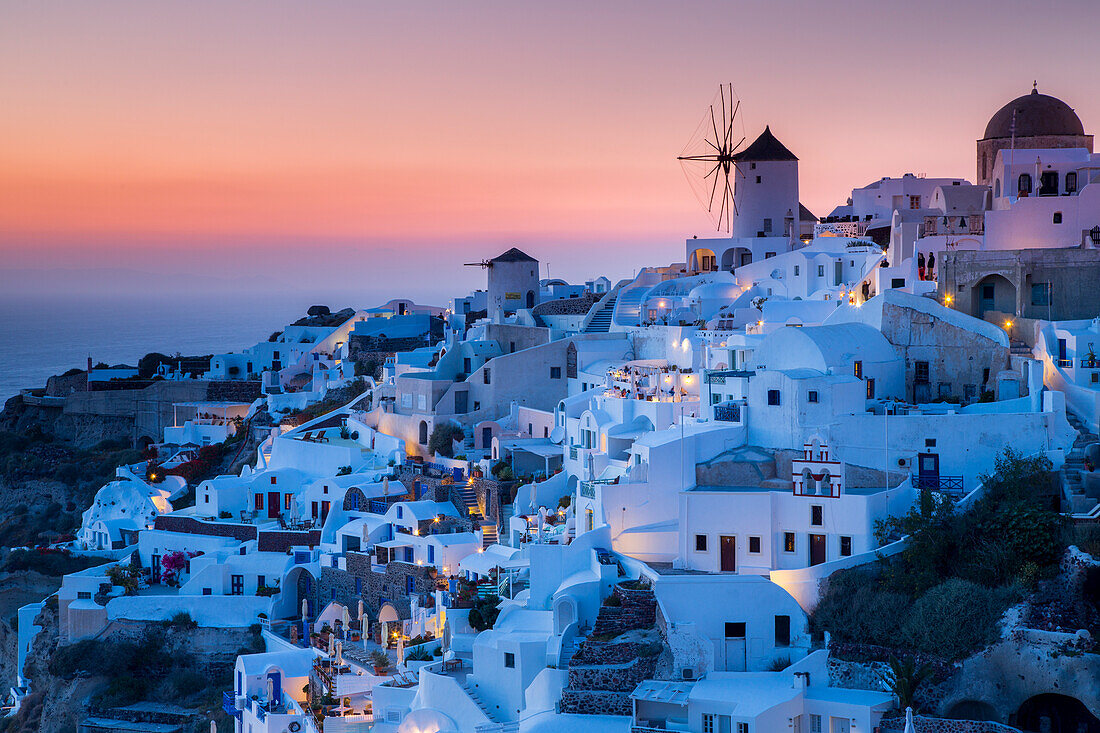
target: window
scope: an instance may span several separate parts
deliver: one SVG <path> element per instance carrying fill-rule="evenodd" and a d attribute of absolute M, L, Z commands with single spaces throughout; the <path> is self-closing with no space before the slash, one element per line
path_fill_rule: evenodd
<path fill-rule="evenodd" d="M 357 577 L 354 580 L 354 585 L 355 591 L 354 591 L 357 595 L 362 593 L 362 579 Z"/>
<path fill-rule="evenodd" d="M 516 344 L 513 340 L 509 342 L 510 348 L 510 353 L 514 353 L 516 350 Z"/>
<path fill-rule="evenodd" d="M 254 498 L 254 506 L 256 510 L 263 510 L 263 494 L 257 493 Z"/>
<path fill-rule="evenodd" d="M 814 390 L 809 390 L 807 397 L 807 401 L 810 403 L 819 403 L 819 395 L 818 391 Z"/>
<path fill-rule="evenodd" d="M 725 638 L 745 638 L 746 626 L 745 622 L 727 622 L 724 624 L 725 632 Z"/>
<path fill-rule="evenodd" d="M 780 406 L 780 390 L 768 390 L 767 395 L 767 401 L 768 405 L 773 406 Z"/>
<path fill-rule="evenodd" d="M 487 385 L 491 384 L 491 370 L 488 366 L 483 369 L 483 384 Z"/>
<path fill-rule="evenodd" d="M 820 277 L 824 277 L 824 265 L 818 265 L 817 270 L 817 276 Z"/>
<path fill-rule="evenodd" d="M 550 367 L 550 379 L 561 379 L 561 367 Z"/>
<path fill-rule="evenodd" d="M 515 653 L 504 653 L 504 666 L 507 668 L 515 668 Z"/>
<path fill-rule="evenodd" d="M 930 376 L 929 371 L 929 362 L 925 361 L 915 361 L 914 384 L 928 384 Z"/>
<path fill-rule="evenodd" d="M 427 549 L 427 553 L 428 563 L 435 563 L 435 545 L 428 545 Z"/>
<path fill-rule="evenodd" d="M 1067 194 L 1075 193 L 1077 188 L 1077 172 L 1068 172 L 1065 176 L 1065 190 Z"/>
<path fill-rule="evenodd" d="M 1051 306 L 1051 292 L 1052 290 L 1051 283 L 1033 283 L 1031 287 L 1031 304 L 1034 306 Z"/>
<path fill-rule="evenodd" d="M 695 537 L 695 552 L 707 552 L 707 535 L 703 534 L 696 534 Z"/>
<path fill-rule="evenodd" d="M 415 578 L 411 575 L 406 577 L 406 594 L 411 595 L 415 594 Z"/>
<path fill-rule="evenodd" d="M 708 713 L 704 713 L 702 716 L 702 733 L 715 733 L 714 719 L 715 719 L 714 714 Z"/>
<path fill-rule="evenodd" d="M 863 379 L 863 368 L 862 361 L 858 360 L 854 362 L 854 369 L 853 369 L 855 378 Z"/>
<path fill-rule="evenodd" d="M 748 545 L 750 554 L 760 554 L 761 550 L 761 537 L 757 536 L 750 536 Z"/>
<path fill-rule="evenodd" d="M 823 522 L 823 509 L 821 505 L 811 505 L 811 526 L 822 526 Z"/>
<path fill-rule="evenodd" d="M 822 719 L 821 715 L 810 714 L 810 733 L 822 733 Z"/>
<path fill-rule="evenodd" d="M 206 587 L 205 586 L 202 590 L 202 595 L 207 596 L 211 596 L 212 594 L 212 588 Z"/>
<path fill-rule="evenodd" d="M 914 210 L 921 208 L 921 196 L 917 195 L 909 195 L 909 209 Z"/>
<path fill-rule="evenodd" d="M 777 255 L 776 254 L 775 252 L 766 252 L 765 255 L 765 259 L 773 258 Z"/>
<path fill-rule="evenodd" d="M 209 503 L 209 494 L 204 494 L 204 503 Z"/>
<path fill-rule="evenodd" d="M 749 724 L 746 722 L 737 722 L 736 727 L 736 733 L 749 733 Z"/>
<path fill-rule="evenodd" d="M 852 552 L 852 538 L 849 536 L 840 536 L 840 556 L 844 557 L 851 556 Z"/>
<path fill-rule="evenodd" d="M 937 439 L 932 438 L 930 439 L 925 439 L 925 448 L 935 448 L 937 444 Z"/>
<path fill-rule="evenodd" d="M 875 396 L 875 378 L 868 378 L 866 381 L 866 395 L 867 399 L 873 399 Z"/>
<path fill-rule="evenodd" d="M 784 532 L 783 539 L 784 544 L 783 547 L 784 552 L 791 553 L 795 552 L 795 533 L 791 532 Z"/>
<path fill-rule="evenodd" d="M 86 591 L 78 592 L 77 597 L 78 600 L 91 600 L 92 596 L 91 592 Z"/>
<path fill-rule="evenodd" d="M 244 583 L 244 575 L 231 575 L 231 584 L 230 595 L 243 595 Z"/>
<path fill-rule="evenodd" d="M 761 176 L 756 176 L 755 178 L 755 182 L 758 184 L 762 183 L 761 182 Z"/>
<path fill-rule="evenodd" d="M 463 371 L 468 374 L 472 371 L 472 363 L 471 358 L 467 357 L 463 359 Z"/>
<path fill-rule="evenodd" d="M 264 575 L 258 575 L 257 578 L 257 587 L 265 586 L 266 584 L 266 579 Z"/>
<path fill-rule="evenodd" d="M 270 479 L 270 483 L 271 485 L 275 485 L 277 480 L 276 477 L 277 476 L 271 476 Z"/>
<path fill-rule="evenodd" d="M 795 264 L 793 270 L 793 274 L 795 277 L 799 276 L 800 272 L 800 266 Z"/>
<path fill-rule="evenodd" d="M 1019 175 L 1018 182 L 1018 193 L 1021 195 L 1030 194 L 1032 189 L 1032 179 L 1030 175 L 1026 173 Z"/>
<path fill-rule="evenodd" d="M 778 615 L 774 616 L 775 644 L 776 647 L 788 647 L 790 644 L 790 638 L 791 620 L 789 615 Z"/>
<path fill-rule="evenodd" d="M 1053 217 L 1053 224 L 1061 224 L 1063 221 L 1063 217 L 1062 212 L 1054 212 Z"/>
<path fill-rule="evenodd" d="M 905 278 L 891 278 L 891 288 L 896 289 L 905 287 Z"/>
<path fill-rule="evenodd" d="M 292 502 L 293 494 L 284 494 L 284 509 L 290 510 L 292 506 Z"/>

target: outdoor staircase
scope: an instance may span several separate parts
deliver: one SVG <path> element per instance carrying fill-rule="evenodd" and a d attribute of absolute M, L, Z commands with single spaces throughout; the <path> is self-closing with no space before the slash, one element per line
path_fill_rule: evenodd
<path fill-rule="evenodd" d="M 600 305 L 599 310 L 594 314 L 592 318 L 584 329 L 584 333 L 605 333 L 609 332 L 612 321 L 612 317 L 617 299 L 617 294 L 612 293 L 605 298 Z"/>
<path fill-rule="evenodd" d="M 636 286 L 619 295 L 620 302 L 617 322 L 629 325 L 637 325 L 641 318 L 641 311 L 642 303 L 650 289 L 650 286 Z"/>
<path fill-rule="evenodd" d="M 480 515 L 480 507 L 477 499 L 477 495 L 472 482 L 468 480 L 464 485 L 455 486 L 455 489 L 463 503 L 463 510 L 467 516 Z"/>
<path fill-rule="evenodd" d="M 497 543 L 499 539 L 497 525 L 490 523 L 481 524 L 481 528 L 483 537 L 483 549 Z"/>
<path fill-rule="evenodd" d="M 1033 354 L 1031 347 L 1029 347 L 1022 341 L 1018 339 L 1010 339 L 1010 354 L 1016 356 L 1022 356 L 1032 358 Z"/>
<path fill-rule="evenodd" d="M 463 686 L 463 689 L 469 697 L 478 707 L 492 723 L 499 725 L 504 724 L 499 711 L 490 710 L 488 706 L 480 697 L 476 687 L 467 679 Z"/>
<path fill-rule="evenodd" d="M 1065 462 L 1061 470 L 1062 479 L 1063 495 L 1070 504 L 1069 509 L 1071 513 L 1077 514 L 1088 513 L 1096 506 L 1097 501 L 1085 495 L 1082 472 L 1086 470 L 1084 459 L 1084 448 L 1091 443 L 1098 442 L 1098 437 L 1088 431 L 1077 416 L 1067 411 L 1066 415 L 1068 420 L 1078 434 L 1072 447 L 1066 456 Z"/>

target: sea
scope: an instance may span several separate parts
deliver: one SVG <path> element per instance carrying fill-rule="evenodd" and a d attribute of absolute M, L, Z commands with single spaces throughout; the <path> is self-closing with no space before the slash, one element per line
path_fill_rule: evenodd
<path fill-rule="evenodd" d="M 43 387 L 48 377 L 75 368 L 85 368 L 89 357 L 96 363 L 135 365 L 147 353 L 199 355 L 239 351 L 267 339 L 271 333 L 302 317 L 311 304 L 329 304 L 334 311 L 354 303 L 333 303 L 309 294 L 215 292 L 185 298 L 178 294 L 108 292 L 71 294 L 65 293 L 0 293 L 0 404 L 23 389 Z"/>

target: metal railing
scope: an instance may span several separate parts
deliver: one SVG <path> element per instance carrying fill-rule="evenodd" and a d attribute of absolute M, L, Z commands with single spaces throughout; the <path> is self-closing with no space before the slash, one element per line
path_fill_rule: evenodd
<path fill-rule="evenodd" d="M 1058 366 L 1064 368 L 1073 368 L 1073 360 L 1071 359 L 1060 358 L 1055 360 Z M 1084 366 L 1083 362 L 1081 366 Z"/>
<path fill-rule="evenodd" d="M 237 708 L 236 701 L 236 696 L 234 691 L 230 690 L 228 691 L 223 691 L 223 709 L 226 714 L 239 720 L 241 716 L 241 711 Z"/>
<path fill-rule="evenodd" d="M 921 476 L 914 474 L 911 478 L 913 487 L 919 490 L 927 490 L 936 491 L 950 495 L 963 495 L 964 491 L 964 480 L 962 476 L 946 476 L 942 475 L 934 476 Z"/>
<path fill-rule="evenodd" d="M 714 407 L 715 420 L 738 423 L 741 422 L 741 404 L 719 404 Z"/>

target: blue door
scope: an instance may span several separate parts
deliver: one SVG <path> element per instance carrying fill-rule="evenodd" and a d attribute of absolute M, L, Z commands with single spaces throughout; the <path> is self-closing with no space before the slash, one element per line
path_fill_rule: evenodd
<path fill-rule="evenodd" d="M 271 671 L 267 675 L 272 684 L 273 696 L 275 700 L 281 699 L 281 673 L 276 671 Z"/>

